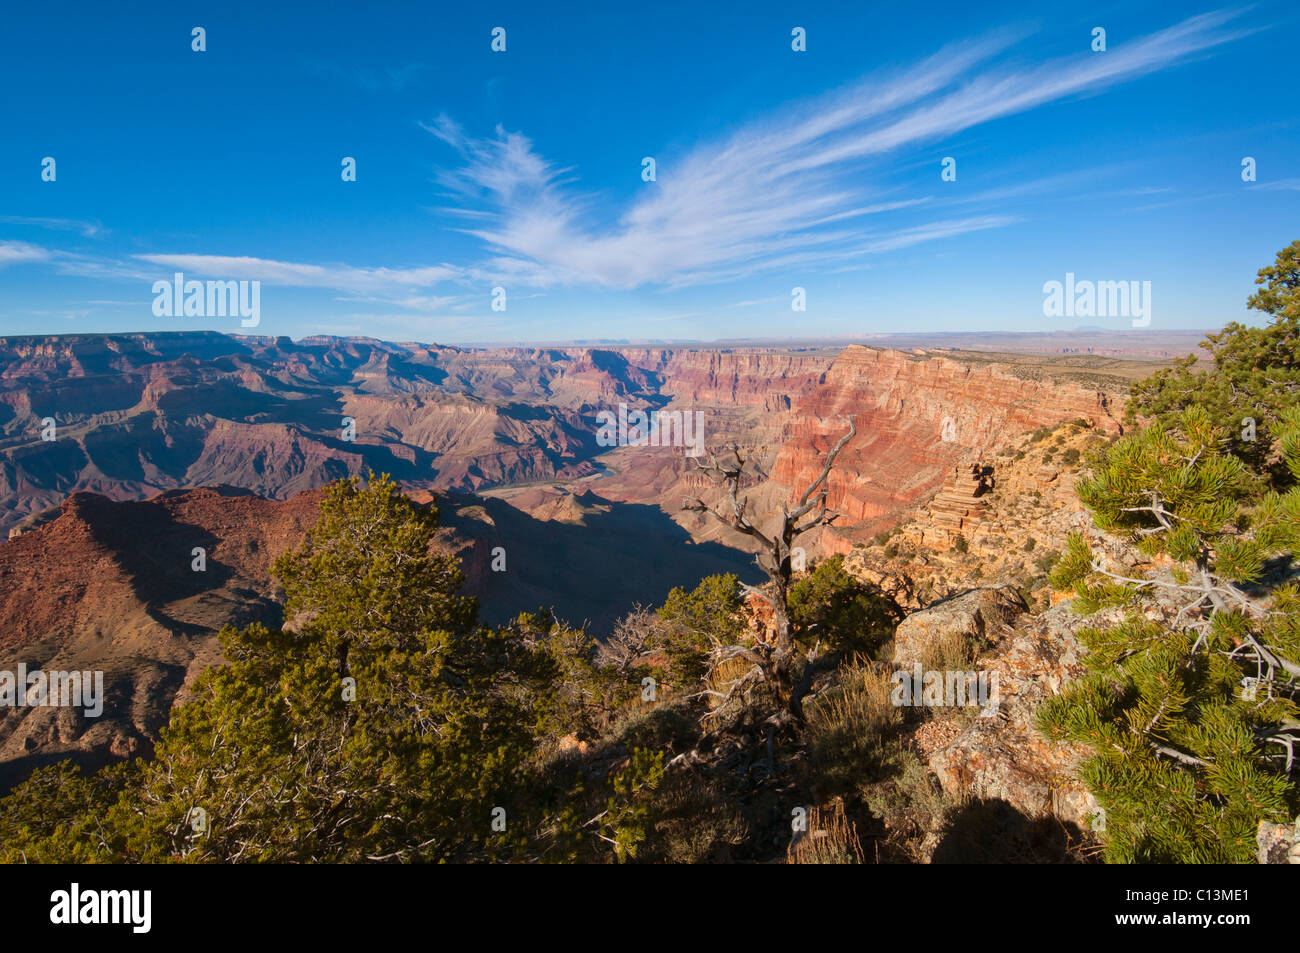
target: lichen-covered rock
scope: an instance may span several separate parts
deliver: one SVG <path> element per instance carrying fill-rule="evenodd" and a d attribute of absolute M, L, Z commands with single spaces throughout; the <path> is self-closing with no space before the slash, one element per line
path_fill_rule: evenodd
<path fill-rule="evenodd" d="M 1033 721 L 1038 708 L 1083 672 L 1075 632 L 1084 620 L 1063 607 L 1038 615 L 1030 614 L 1018 593 L 1009 586 L 968 591 L 908 616 L 897 630 L 894 664 L 907 668 L 923 657 L 929 647 L 955 634 L 983 648 L 977 666 L 994 688 L 991 703 L 978 717 L 966 717 L 940 708 L 914 732 L 913 742 L 946 793 L 954 797 L 1004 801 L 1028 817 L 1055 816 L 1084 830 L 1093 826 L 1098 804 L 1077 776 L 1077 767 L 1088 751 L 1084 746 L 1053 743 L 1038 732 Z"/>
<path fill-rule="evenodd" d="M 1028 610 L 1024 601 L 1013 587 L 1003 586 L 974 590 L 942 600 L 909 615 L 898 626 L 895 635 L 894 663 L 901 667 L 907 667 L 922 659 L 929 647 L 939 644 L 953 635 L 960 636 L 973 646 L 989 643 L 1006 630 L 1019 615 Z"/>
<path fill-rule="evenodd" d="M 1300 864 L 1300 816 L 1293 824 L 1278 824 L 1265 821 L 1261 822 L 1257 832 L 1258 858 L 1259 864 Z"/>
<path fill-rule="evenodd" d="M 955 796 L 1003 800 L 1031 818 L 1050 814 L 1083 830 L 1093 826 L 1098 804 L 1077 776 L 1078 765 L 1088 752 L 1086 746 L 1054 743 L 1038 732 L 1033 717 L 1045 702 L 1083 672 L 1073 631 L 1080 621 L 1063 608 L 1039 616 L 1021 615 L 1012 629 L 1000 636 L 978 666 L 996 677 L 995 716 L 975 718 L 944 746 L 928 753 L 928 763 L 946 792 Z"/>

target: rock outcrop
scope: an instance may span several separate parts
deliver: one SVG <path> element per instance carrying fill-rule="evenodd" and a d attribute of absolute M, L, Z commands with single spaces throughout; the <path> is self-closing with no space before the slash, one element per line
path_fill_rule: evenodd
<path fill-rule="evenodd" d="M 1076 631 L 1099 620 L 1080 617 L 1048 587 L 1045 576 L 1070 531 L 1084 531 L 1098 552 L 1118 560 L 1114 542 L 1092 528 L 1072 489 L 1084 454 L 1106 438 L 1096 429 L 1073 422 L 1021 435 L 973 472 L 969 465 L 958 473 L 971 475 L 959 527 L 949 506 L 921 503 L 890 539 L 853 549 L 845 559 L 846 569 L 859 578 L 912 595 L 897 601 L 913 610 L 896 629 L 894 664 L 904 671 L 944 646 L 962 645 L 972 656 L 974 668 L 996 682 L 996 716 L 979 717 L 940 708 L 925 709 L 911 741 L 945 792 L 954 799 L 1004 803 L 1030 818 L 1052 818 L 1083 833 L 1091 829 L 1098 807 L 1076 774 L 1087 748 L 1048 741 L 1033 725 L 1037 710 L 1083 672 Z M 1047 487 L 1037 480 L 1047 457 L 1061 469 Z M 958 529 L 969 544 L 963 553 L 951 547 L 952 532 Z M 973 499 L 980 500 L 978 512 L 968 511 Z"/>
<path fill-rule="evenodd" d="M 973 533 L 979 528 L 982 514 L 988 501 L 985 495 L 992 487 L 993 468 L 977 463 L 967 466 L 957 465 L 946 478 L 943 487 L 930 502 L 930 516 L 937 529 L 943 534 L 940 538 L 949 541 L 969 533 Z"/>
<path fill-rule="evenodd" d="M 1030 818 L 1050 815 L 1084 831 L 1098 805 L 1075 774 L 1086 748 L 1049 742 L 1034 728 L 1033 719 L 1041 704 L 1082 673 L 1073 632 L 1079 622 L 1060 608 L 1044 616 L 1033 616 L 1015 589 L 1000 587 L 969 591 L 910 614 L 896 631 L 894 664 L 899 670 L 908 670 L 947 639 L 960 638 L 978 654 L 977 671 L 994 686 L 990 703 L 978 717 L 964 718 L 939 708 L 927 713 L 932 717 L 914 732 L 916 745 L 945 792 L 955 798 L 1003 801 Z"/>
<path fill-rule="evenodd" d="M 819 472 L 821 456 L 844 429 L 839 416 L 855 413 L 860 436 L 841 455 L 842 466 L 832 475 L 830 505 L 858 527 L 849 537 L 858 542 L 934 492 L 954 465 L 983 453 L 986 459 L 1028 430 L 1078 419 L 1103 432 L 1118 432 L 1123 386 L 1119 381 L 1090 386 L 1068 380 L 1019 376 L 1015 368 L 855 346 L 841 352 L 817 389 L 795 405 L 785 440 L 773 468 L 773 479 L 790 488 L 805 485 Z"/>
<path fill-rule="evenodd" d="M 894 665 L 904 669 L 923 659 L 927 648 L 938 645 L 948 639 L 957 639 L 973 648 L 985 647 L 1007 631 L 1017 617 L 1028 610 L 1023 599 L 1011 586 L 973 590 L 934 603 L 907 616 L 897 627 L 894 638 Z"/>

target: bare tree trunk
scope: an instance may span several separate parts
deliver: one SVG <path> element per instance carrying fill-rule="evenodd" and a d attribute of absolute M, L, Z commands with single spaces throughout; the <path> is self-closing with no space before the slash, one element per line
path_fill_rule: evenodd
<path fill-rule="evenodd" d="M 729 491 L 726 506 L 720 511 L 711 508 L 698 498 L 687 498 L 682 509 L 707 513 L 721 523 L 758 540 L 763 547 L 756 561 L 768 576 L 771 593 L 757 587 L 745 586 L 746 591 L 767 602 L 773 610 L 776 632 L 775 643 L 761 666 L 763 678 L 770 683 L 782 708 L 795 718 L 802 720 L 801 699 L 808 689 L 806 684 L 794 685 L 796 656 L 793 624 L 789 616 L 788 597 L 793 576 L 792 555 L 796 539 L 813 528 L 832 524 L 838 515 L 828 512 L 829 477 L 836 458 L 845 445 L 856 435 L 856 423 L 851 415 L 847 420 L 850 430 L 829 450 L 821 474 L 803 491 L 793 511 L 782 506 L 780 530 L 769 535 L 757 528 L 747 515 L 748 499 L 738 496 L 745 461 L 738 449 L 734 447 L 735 464 L 719 463 L 714 455 L 708 467 L 696 461 L 702 471 L 719 475 Z M 799 521 L 815 510 L 815 514 L 802 525 Z"/>

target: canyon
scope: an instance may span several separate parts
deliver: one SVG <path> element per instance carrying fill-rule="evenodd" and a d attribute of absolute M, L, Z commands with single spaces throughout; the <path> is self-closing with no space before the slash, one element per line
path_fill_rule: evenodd
<path fill-rule="evenodd" d="M 1060 355 L 846 346 L 464 348 L 352 338 L 264 338 L 199 332 L 0 339 L 0 532 L 0 670 L 19 663 L 105 671 L 105 715 L 91 724 L 72 710 L 8 709 L 0 720 L 0 787 L 54 758 L 73 757 L 90 763 L 147 751 L 195 676 L 221 658 L 215 635 L 225 625 L 281 621 L 271 562 L 303 541 L 315 518 L 322 485 L 371 470 L 390 473 L 416 501 L 440 509 L 440 546 L 459 555 L 489 623 L 541 606 L 600 635 L 635 604 L 656 605 L 671 589 L 720 571 L 758 581 L 748 539 L 680 507 L 685 495 L 719 503 L 720 494 L 682 447 L 599 446 L 596 414 L 616 407 L 701 413 L 709 452 L 742 454 L 754 512 L 774 513 L 821 470 L 821 459 L 854 416 L 858 432 L 831 475 L 829 504 L 843 519 L 802 544 L 812 557 L 855 551 L 926 504 L 956 466 L 1002 454 L 1028 431 L 1072 421 L 1092 434 L 1118 433 L 1127 383 L 1162 363 L 1104 355 Z M 195 548 L 204 550 L 205 569 L 193 569 Z M 497 550 L 505 555 L 505 572 L 491 568 Z"/>

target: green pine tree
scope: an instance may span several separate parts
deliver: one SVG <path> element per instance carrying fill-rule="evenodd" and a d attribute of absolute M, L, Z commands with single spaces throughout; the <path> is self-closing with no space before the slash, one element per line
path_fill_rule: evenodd
<path fill-rule="evenodd" d="M 497 691 L 520 650 L 507 633 L 477 626 L 475 602 L 455 594 L 462 578 L 456 559 L 431 551 L 437 510 L 411 504 L 387 476 L 372 478 L 365 487 L 349 480 L 331 486 L 321 503 L 321 518 L 303 548 L 278 559 L 273 569 L 284 587 L 287 628 L 277 632 L 260 625 L 220 634 L 228 664 L 203 674 L 194 687 L 194 699 L 176 711 L 145 773 L 137 799 L 127 806 L 130 851 L 143 860 L 291 861 L 440 860 L 492 854 L 512 843 L 508 818 L 505 832 L 492 829 L 492 809 L 504 802 L 532 743 L 532 715 L 516 693 Z"/>
<path fill-rule="evenodd" d="M 456 594 L 463 578 L 457 561 L 432 548 L 438 511 L 410 503 L 387 476 L 343 481 L 327 488 L 318 522 L 303 547 L 278 559 L 272 568 L 284 587 L 286 627 L 277 631 L 258 624 L 220 633 L 227 663 L 199 676 L 189 702 L 176 708 L 151 759 L 86 774 L 68 763 L 37 771 L 0 802 L 0 859 L 23 862 L 158 862 L 551 861 L 632 859 L 648 833 L 649 806 L 663 775 L 663 754 L 632 750 L 625 765 L 593 775 L 556 753 L 560 734 L 595 735 L 619 704 L 639 692 L 639 675 L 598 663 L 595 640 L 539 611 L 492 630 L 477 624 L 475 602 Z"/>
<path fill-rule="evenodd" d="M 872 654 L 892 636 L 894 629 L 902 617 L 902 611 L 889 597 L 852 576 L 844 567 L 842 556 L 836 555 L 819 563 L 810 573 L 802 577 L 791 587 L 789 599 L 790 613 L 800 642 L 807 645 L 821 644 L 829 650 L 845 654 L 857 653 Z"/>
<path fill-rule="evenodd" d="M 1054 586 L 1075 590 L 1075 609 L 1087 613 L 1118 609 L 1122 619 L 1080 631 L 1088 674 L 1041 710 L 1038 725 L 1052 737 L 1084 742 L 1092 748 L 1081 774 L 1106 812 L 1105 857 L 1114 862 L 1251 862 L 1260 820 L 1288 821 L 1300 807 L 1300 592 L 1289 569 L 1300 545 L 1300 391 L 1288 383 L 1297 379 L 1295 244 L 1279 255 L 1278 265 L 1260 274 L 1270 286 L 1250 301 L 1277 316 L 1268 329 L 1225 329 L 1213 371 L 1201 372 L 1204 387 L 1175 394 L 1170 381 L 1189 387 L 1187 368 L 1139 391 L 1155 418 L 1102 452 L 1076 488 L 1099 528 L 1125 540 L 1150 570 L 1139 574 L 1092 551 L 1081 534 L 1073 535 L 1052 574 Z M 1244 454 L 1224 423 L 1242 414 L 1224 398 L 1231 393 L 1270 423 L 1258 436 L 1265 446 Z M 1240 349 L 1269 342 L 1279 348 L 1253 360 Z"/>

